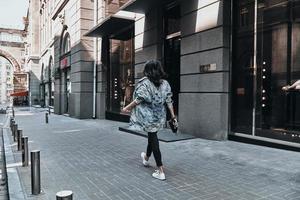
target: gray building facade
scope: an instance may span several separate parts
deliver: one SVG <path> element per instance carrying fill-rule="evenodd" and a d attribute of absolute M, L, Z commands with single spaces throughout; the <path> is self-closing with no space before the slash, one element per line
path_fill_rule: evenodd
<path fill-rule="evenodd" d="M 143 67 L 146 61 L 152 59 L 160 60 L 169 76 L 168 80 L 171 84 L 176 112 L 178 116 L 181 131 L 199 137 L 220 140 L 226 139 L 229 131 L 230 56 L 230 1 L 205 1 L 191 0 L 189 1 L 126 1 L 90 31 L 87 35 L 102 37 L 102 68 L 108 70 L 98 71 L 98 85 L 107 86 L 98 88 L 98 92 L 102 92 L 106 97 L 106 104 L 102 105 L 100 100 L 96 106 L 105 108 L 106 117 L 110 119 L 122 119 L 121 107 L 128 103 L 127 98 L 131 100 L 132 94 L 127 94 L 133 91 L 134 82 L 143 76 Z M 132 12 L 136 15 L 125 13 L 123 11 Z M 110 27 L 116 27 L 114 31 Z"/>
<path fill-rule="evenodd" d="M 231 136 L 243 137 L 299 147 L 300 138 L 299 131 L 300 111 L 296 104 L 299 92 L 292 86 L 290 91 L 286 91 L 282 88 L 299 80 L 299 57 L 297 53 L 299 49 L 299 1 L 295 0 L 283 1 L 264 0 L 266 1 L 250 0 L 229 1 L 221 0 L 168 0 L 162 1 L 130 0 L 128 1 L 110 1 L 102 2 L 102 19 L 98 19 L 97 23 L 86 35 L 101 39 L 101 49 L 98 53 L 100 59 L 97 66 L 97 117 L 105 117 L 109 119 L 124 120 L 130 118 L 120 111 L 131 100 L 135 82 L 142 77 L 143 67 L 146 61 L 152 59 L 160 60 L 169 76 L 168 80 L 171 84 L 174 95 L 175 110 L 178 117 L 181 131 L 203 138 L 218 140 L 223 140 Z"/>
<path fill-rule="evenodd" d="M 72 0 L 50 1 L 41 1 L 39 5 L 40 29 L 40 98 L 45 106 L 53 106 L 56 113 L 78 118 L 101 118 L 128 121 L 129 115 L 120 111 L 131 101 L 136 81 L 143 76 L 143 67 L 147 60 L 155 59 L 160 60 L 169 76 L 168 80 L 171 84 L 176 115 L 178 115 L 180 131 L 203 138 L 218 140 L 225 140 L 231 136 L 235 136 L 267 141 L 299 147 L 300 139 L 300 112 L 298 103 L 299 91 L 293 84 L 299 80 L 299 36 L 300 6 L 298 0 L 280 0 L 276 1 L 240 0 L 236 1 L 218 0 L 111 0 L 104 1 Z"/>

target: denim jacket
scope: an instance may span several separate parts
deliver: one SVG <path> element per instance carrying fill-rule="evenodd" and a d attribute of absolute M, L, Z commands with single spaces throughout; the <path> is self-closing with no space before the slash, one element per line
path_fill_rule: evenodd
<path fill-rule="evenodd" d="M 130 121 L 130 129 L 141 131 L 150 132 L 156 132 L 163 128 L 165 124 L 166 120 L 166 104 L 172 105 L 172 95 L 171 88 L 169 84 L 166 80 L 163 80 L 160 86 L 156 87 L 147 77 L 143 77 L 143 78 L 139 80 L 136 86 L 133 96 L 134 100 L 139 104 L 132 110 Z"/>

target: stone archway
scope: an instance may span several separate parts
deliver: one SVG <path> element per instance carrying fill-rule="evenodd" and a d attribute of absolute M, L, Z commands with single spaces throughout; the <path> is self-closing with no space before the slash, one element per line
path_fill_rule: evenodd
<path fill-rule="evenodd" d="M 0 56 L 2 56 L 8 60 L 13 66 L 14 68 L 14 72 L 21 72 L 21 68 L 19 64 L 15 58 L 9 53 L 5 51 L 0 49 Z"/>

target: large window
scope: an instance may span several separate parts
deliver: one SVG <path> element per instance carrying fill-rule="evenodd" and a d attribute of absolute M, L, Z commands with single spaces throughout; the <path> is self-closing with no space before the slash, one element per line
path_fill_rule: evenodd
<path fill-rule="evenodd" d="M 61 91 L 63 94 L 63 108 L 62 112 L 68 114 L 70 110 L 69 104 L 71 91 L 71 83 L 70 79 L 71 73 L 71 58 L 70 54 L 71 48 L 71 43 L 70 36 L 68 32 L 64 32 L 64 34 L 62 36 L 61 50 L 60 63 L 60 68 L 62 71 L 62 83 L 63 88 Z M 50 100 L 52 97 L 52 87 L 50 86 L 55 85 L 51 83 L 48 88 L 49 88 L 49 92 L 51 93 L 49 96 Z M 50 102 L 51 104 L 51 99 Z"/>
<path fill-rule="evenodd" d="M 132 101 L 132 97 L 134 89 L 134 74 L 133 43 L 133 39 L 125 40 L 110 39 L 110 66 L 109 81 L 110 79 L 109 88 L 109 107 L 108 111 L 116 113 L 121 113 L 122 108 L 127 105 Z"/>
<path fill-rule="evenodd" d="M 300 17 L 299 13 L 300 5 L 300 0 L 279 0 L 275 1 L 269 0 L 240 0 L 234 2 L 234 18 L 233 67 L 233 95 L 232 130 L 236 132 L 257 136 L 300 143 L 300 90 L 292 89 L 286 92 L 281 88 L 300 80 Z"/>
<path fill-rule="evenodd" d="M 60 50 L 62 50 L 61 55 L 63 55 L 67 53 L 71 50 L 70 36 L 67 32 L 64 36 L 62 45 L 62 49 Z"/>
<path fill-rule="evenodd" d="M 49 67 L 50 81 L 49 86 L 50 96 L 50 100 L 49 105 L 52 106 L 54 105 L 54 96 L 55 80 L 53 75 L 54 71 L 54 68 L 53 61 L 52 57 L 50 57 L 49 62 Z"/>

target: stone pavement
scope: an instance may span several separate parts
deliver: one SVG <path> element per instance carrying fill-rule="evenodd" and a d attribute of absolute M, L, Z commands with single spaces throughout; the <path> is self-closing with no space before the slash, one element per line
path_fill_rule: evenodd
<path fill-rule="evenodd" d="M 3 133 L 1 129 L 0 131 L 0 199 L 3 200 L 8 200 L 8 193 L 7 187 L 5 166 L 4 151 L 3 144 L 4 146 L 3 137 L 2 138 Z M 0 129 L 3 125 L 3 123 L 5 119 L 6 115 L 4 114 L 0 114 Z M 0 107 L 2 106 L 1 104 Z"/>
<path fill-rule="evenodd" d="M 199 139 L 187 140 L 170 143 L 160 143 L 167 180 L 163 181 L 156 180 L 151 177 L 154 167 L 154 161 L 151 157 L 152 167 L 146 168 L 141 164 L 140 152 L 145 150 L 147 142 L 146 138 L 118 131 L 118 127 L 127 124 L 105 120 L 81 120 L 50 114 L 49 124 L 45 124 L 44 119 L 45 113 L 37 109 L 28 109 L 16 110 L 16 120 L 20 127 L 29 138 L 29 146 L 31 150 L 37 149 L 41 150 L 41 172 L 42 194 L 35 196 L 31 195 L 30 174 L 30 167 L 22 167 L 15 165 L 19 173 L 26 199 L 34 200 L 55 199 L 56 192 L 63 190 L 73 190 L 75 200 L 134 200 L 159 200 L 193 200 L 197 199 L 210 200 L 285 200 L 300 199 L 300 153 L 246 144 L 230 141 L 212 141 Z M 19 163 L 21 159 L 20 153 L 16 151 L 16 147 L 11 145 L 15 153 L 15 162 Z"/>

